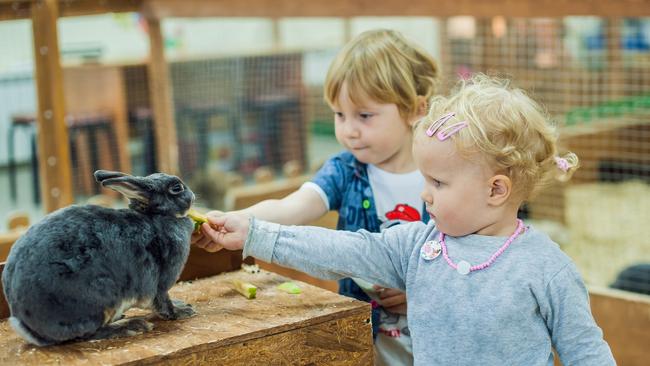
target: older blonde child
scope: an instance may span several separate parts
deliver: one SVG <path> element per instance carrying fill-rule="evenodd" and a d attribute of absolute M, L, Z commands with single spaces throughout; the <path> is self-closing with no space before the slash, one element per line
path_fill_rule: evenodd
<path fill-rule="evenodd" d="M 287 227 L 236 214 L 211 219 L 211 224 L 219 229 L 217 241 L 227 249 L 244 249 L 244 256 L 253 256 L 327 278 L 358 276 L 374 283 L 405 290 L 408 298 L 408 321 L 416 365 L 554 365 L 553 347 L 564 365 L 615 365 L 611 352 L 590 312 L 587 291 L 574 264 L 548 236 L 517 219 L 517 209 L 551 177 L 568 180 L 579 160 L 572 154 L 558 156 L 555 131 L 549 124 L 540 106 L 506 81 L 476 76 L 450 96 L 433 98 L 429 115 L 416 130 L 413 149 L 416 162 L 425 179 L 425 187 L 421 195 L 433 220 L 426 224 L 419 222 L 396 226 L 380 233 L 331 231 L 313 227 Z"/>
<path fill-rule="evenodd" d="M 347 44 L 335 58 L 326 77 L 324 92 L 326 100 L 334 112 L 336 139 L 348 150 L 329 159 L 311 181 L 282 200 L 266 200 L 243 211 L 258 218 L 282 224 L 305 224 L 324 215 L 331 209 L 339 212 L 338 229 L 355 231 L 361 229 L 375 232 L 399 222 L 429 220 L 418 193 L 424 185 L 424 179 L 417 169 L 412 154 L 412 125 L 426 114 L 427 102 L 434 93 L 438 70 L 432 58 L 397 32 L 389 30 L 376 30 L 363 33 Z M 374 287 L 359 279 L 346 278 L 339 281 L 339 293 L 373 303 L 373 324 L 377 365 L 412 365 L 411 343 L 405 317 L 406 297 L 401 291 Z M 195 244 L 212 251 L 219 244 L 211 241 L 210 231 L 207 235 L 195 235 L 192 239 Z"/>

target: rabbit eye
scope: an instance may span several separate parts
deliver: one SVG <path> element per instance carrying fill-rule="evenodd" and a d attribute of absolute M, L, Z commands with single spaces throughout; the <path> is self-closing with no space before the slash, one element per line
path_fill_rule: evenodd
<path fill-rule="evenodd" d="M 184 191 L 184 186 L 180 183 L 176 183 L 178 184 L 175 184 L 169 188 L 169 192 L 173 194 L 178 194 Z"/>

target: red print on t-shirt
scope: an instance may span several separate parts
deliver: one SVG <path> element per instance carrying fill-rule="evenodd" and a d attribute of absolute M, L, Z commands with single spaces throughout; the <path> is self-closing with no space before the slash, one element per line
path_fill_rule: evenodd
<path fill-rule="evenodd" d="M 388 220 L 397 220 L 410 221 L 408 222 L 415 221 L 420 221 L 421 217 L 419 211 L 412 207 L 407 204 L 397 204 L 393 210 L 386 213 L 385 215 Z"/>

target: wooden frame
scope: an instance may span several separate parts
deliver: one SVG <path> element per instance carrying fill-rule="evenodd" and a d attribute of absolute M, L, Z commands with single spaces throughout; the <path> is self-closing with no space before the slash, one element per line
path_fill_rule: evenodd
<path fill-rule="evenodd" d="M 159 19 L 166 17 L 227 17 L 231 16 L 280 18 L 285 17 L 343 17 L 366 16 L 435 16 L 444 17 L 460 15 L 468 15 L 480 17 L 500 16 L 525 17 L 548 17 L 572 15 L 588 15 L 612 17 L 636 17 L 650 15 L 650 0 L 579 0 L 567 1 L 545 0 L 471 0 L 442 1 L 416 0 L 406 2 L 398 0 L 384 0 L 380 2 L 365 0 L 341 0 L 319 1 L 284 0 L 251 0 L 247 1 L 217 0 L 118 0 L 105 1 L 83 0 L 74 1 L 61 1 L 61 16 L 73 16 L 97 14 L 112 12 L 141 12 L 152 18 Z M 0 0 L 0 20 L 30 18 L 30 4 L 35 0 Z"/>

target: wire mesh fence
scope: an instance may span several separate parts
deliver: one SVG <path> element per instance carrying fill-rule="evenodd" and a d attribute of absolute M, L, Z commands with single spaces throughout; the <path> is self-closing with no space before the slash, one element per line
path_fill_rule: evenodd
<path fill-rule="evenodd" d="M 552 185 L 522 211 L 523 216 L 547 226 L 568 252 L 586 260 L 580 264 L 590 282 L 607 284 L 621 267 L 637 261 L 650 261 L 648 237 L 650 162 L 650 19 L 638 18 L 565 17 L 561 18 L 488 18 L 458 17 L 430 20 L 438 23 L 436 34 L 445 92 L 457 79 L 481 71 L 509 77 L 543 103 L 558 124 L 563 147 L 578 154 L 582 165 L 570 183 Z M 309 149 L 315 137 L 326 136 L 335 145 L 331 110 L 323 101 L 322 80 L 330 61 L 345 40 L 310 44 L 308 48 L 283 49 L 280 39 L 259 52 L 209 52 L 169 57 L 168 66 L 174 123 L 177 135 L 179 174 L 198 192 L 204 206 L 219 208 L 225 191 L 232 185 L 234 174 L 249 180 L 257 168 L 268 167 L 279 175 L 285 163 L 296 160 L 306 171 L 311 161 L 328 157 L 324 151 Z M 172 148 L 157 144 L 151 93 L 151 75 L 145 58 L 120 62 L 102 62 L 103 49 L 100 42 L 62 41 L 66 109 L 74 191 L 79 203 L 100 192 L 91 175 L 95 169 L 117 169 L 145 175 L 158 170 L 158 150 Z M 19 197 L 37 198 L 38 172 L 31 170 L 29 130 L 8 133 L 21 123 L 13 118 L 35 114 L 36 104 L 33 75 L 28 72 L 3 71 L 0 81 L 0 137 L 16 146 L 15 160 L 24 179 L 16 187 Z M 601 268 L 602 261 L 592 261 L 580 253 L 593 253 L 593 257 L 614 258 L 606 271 Z M 116 20 L 142 31 L 138 18 L 122 17 Z M 176 27 L 166 39 L 168 48 L 178 45 Z M 32 48 L 30 43 L 17 38 L 11 49 Z M 1 149 L 0 164 L 8 166 L 8 151 Z M 119 42 L 141 44 L 141 39 L 124 37 Z M 292 43 L 299 37 L 291 33 Z M 203 18 L 202 26 L 211 21 Z"/>

